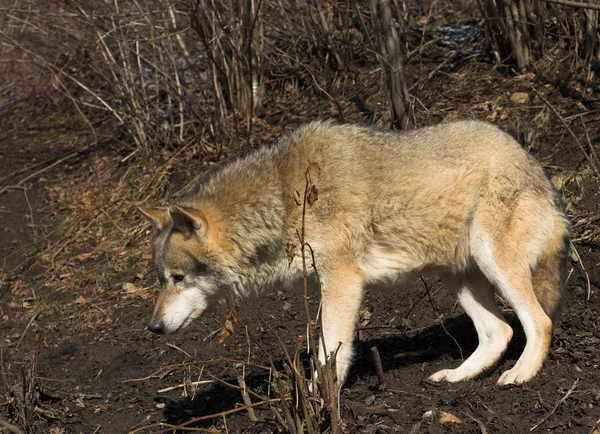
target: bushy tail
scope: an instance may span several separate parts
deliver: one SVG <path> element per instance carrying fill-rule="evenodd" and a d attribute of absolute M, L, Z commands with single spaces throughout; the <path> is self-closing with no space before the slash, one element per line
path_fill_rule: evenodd
<path fill-rule="evenodd" d="M 563 306 L 568 268 L 570 257 L 570 248 L 569 227 L 566 220 L 560 219 L 560 223 L 557 222 L 553 235 L 541 257 L 536 268 L 533 272 L 533 285 L 534 291 L 538 300 L 545 312 L 551 318 L 553 326 L 556 326 Z"/>

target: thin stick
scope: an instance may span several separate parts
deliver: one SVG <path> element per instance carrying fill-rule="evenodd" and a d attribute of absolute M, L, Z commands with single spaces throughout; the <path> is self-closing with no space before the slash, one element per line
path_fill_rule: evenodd
<path fill-rule="evenodd" d="M 238 383 L 241 389 L 241 392 L 244 403 L 247 407 L 249 417 L 252 422 L 257 422 L 258 419 L 254 410 L 251 406 L 252 402 L 246 388 L 246 384 L 243 375 L 238 375 L 237 378 Z"/>
<path fill-rule="evenodd" d="M 467 413 L 464 413 L 464 414 L 478 424 L 479 428 L 480 428 L 481 434 L 488 434 L 488 432 L 485 425 L 482 421 Z"/>
<path fill-rule="evenodd" d="M 386 386 L 386 381 L 381 362 L 380 354 L 379 353 L 377 347 L 373 346 L 371 349 L 371 351 L 378 379 L 378 386 L 379 390 L 385 390 Z"/>
<path fill-rule="evenodd" d="M 192 357 L 189 353 L 184 350 L 173 344 L 167 343 L 166 345 L 171 348 L 176 350 L 180 352 L 189 358 L 193 358 Z"/>
<path fill-rule="evenodd" d="M 529 430 L 531 432 L 533 431 L 543 423 L 549 419 L 556 411 L 561 404 L 570 396 L 576 387 L 579 381 L 579 378 L 577 378 L 572 386 L 563 397 L 558 400 L 551 411 L 545 415 L 542 419 Z"/>
<path fill-rule="evenodd" d="M 578 2 L 566 0 L 546 0 L 546 2 L 552 3 L 578 8 L 582 8 L 594 10 L 600 10 L 600 5 L 581 2 Z"/>
<path fill-rule="evenodd" d="M 40 315 L 43 310 L 43 307 L 33 314 L 33 315 L 29 321 L 18 342 L 15 347 L 18 348 L 23 340 L 28 330 L 31 326 L 34 320 Z"/>
<path fill-rule="evenodd" d="M 16 184 L 7 186 L 0 189 L 0 194 L 1 194 L 11 189 L 23 187 L 23 184 L 32 179 L 51 169 L 56 166 L 92 148 L 97 145 L 97 142 L 94 142 L 66 156 L 43 168 L 27 176 L 20 181 Z"/>
<path fill-rule="evenodd" d="M 241 406 L 236 408 L 213 414 L 199 417 L 193 418 L 182 424 L 175 426 L 172 425 L 165 429 L 160 431 L 155 432 L 154 434 L 160 434 L 183 428 L 193 423 L 211 419 L 225 416 L 252 408 L 267 404 L 278 402 L 280 401 L 280 398 L 274 398 L 259 402 L 248 405 Z M 141 428 L 130 433 L 131 434 L 141 431 Z M 292 398 L 287 398 L 290 400 Z M 161 426 L 165 426 L 164 424 Z"/>
<path fill-rule="evenodd" d="M 594 160 L 588 155 L 578 138 L 560 114 L 548 100 L 536 89 L 532 87 L 534 91 L 559 119 L 563 125 L 571 135 L 575 141 L 581 151 L 592 167 L 598 177 L 600 178 L 600 168 L 596 167 Z"/>
<path fill-rule="evenodd" d="M 460 352 L 461 360 L 464 360 L 463 352 L 461 347 L 458 342 L 453 336 L 453 335 L 449 333 L 444 324 L 443 315 L 440 314 L 436 307 L 430 294 L 429 288 L 423 277 L 419 277 L 425 287 L 429 300 L 434 311 L 440 320 L 440 324 L 447 335 L 453 340 Z"/>
<path fill-rule="evenodd" d="M 571 241 L 571 248 L 573 252 L 577 255 L 578 261 L 577 261 L 583 271 L 585 275 L 587 284 L 586 293 L 586 301 L 589 301 L 591 296 L 591 284 L 590 280 L 589 275 L 584 266 L 582 259 L 580 255 L 575 247 Z"/>
<path fill-rule="evenodd" d="M 587 127 L 583 118 L 580 118 L 581 122 L 584 129 L 585 134 L 588 145 L 590 149 L 590 152 L 595 162 L 596 166 L 596 167 L 600 167 L 600 158 L 599 158 L 593 145 L 590 138 Z"/>
<path fill-rule="evenodd" d="M 196 381 L 186 384 L 180 384 L 172 386 L 157 390 L 157 393 L 164 393 L 183 388 L 189 385 L 195 386 L 207 384 L 211 384 L 216 382 L 216 380 L 199 380 L 201 381 Z"/>

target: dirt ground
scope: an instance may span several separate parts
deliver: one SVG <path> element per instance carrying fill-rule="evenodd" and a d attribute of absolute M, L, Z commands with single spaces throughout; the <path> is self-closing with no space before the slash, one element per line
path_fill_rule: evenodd
<path fill-rule="evenodd" d="M 2 368 L 0 375 L 0 419 L 21 424 L 18 413 L 27 412 L 30 433 L 100 433 L 161 432 L 160 422 L 178 425 L 192 418 L 228 411 L 243 403 L 240 392 L 217 381 L 235 382 L 242 368 L 231 361 L 240 360 L 256 364 L 244 372 L 249 389 L 267 396 L 269 376 L 259 366 L 269 365 L 269 356 L 279 365 L 284 357 L 275 335 L 293 352 L 297 337 L 306 332 L 300 294 L 275 291 L 241 305 L 241 315 L 233 335 L 221 345 L 213 334 L 222 327 L 222 312 L 208 313 L 183 332 L 170 336 L 154 336 L 145 329 L 158 290 L 149 262 L 150 232 L 137 214 L 116 211 L 121 200 L 133 203 L 138 182 L 125 161 L 121 137 L 106 129 L 108 140 L 35 176 L 28 181 L 0 193 L 0 345 Z M 434 301 L 429 300 L 421 280 L 383 292 L 368 292 L 362 310 L 357 356 L 340 399 L 344 433 L 520 433 L 531 432 L 600 434 L 600 287 L 599 184 L 574 139 L 535 91 L 539 91 L 560 113 L 584 146 L 588 146 L 582 118 L 593 146 L 600 152 L 600 94 L 564 93 L 558 84 L 534 73 L 516 76 L 496 71 L 485 55 L 469 55 L 453 66 L 440 69 L 416 89 L 422 108 L 416 114 L 421 125 L 459 118 L 488 119 L 512 133 L 539 159 L 565 196 L 573 226 L 573 253 L 565 308 L 546 363 L 534 381 L 522 387 L 500 388 L 495 385 L 499 375 L 514 364 L 524 345 L 524 337 L 510 309 L 505 309 L 517 333 L 500 365 L 483 378 L 461 384 L 430 384 L 424 380 L 438 369 L 455 367 L 477 347 L 475 329 L 437 281 L 427 282 Z M 67 121 L 46 92 L 35 88 L 16 99 L 7 97 L 0 107 L 0 189 L 12 185 L 91 142 L 76 120 Z M 259 422 L 250 422 L 247 411 L 211 418 L 196 425 L 212 432 L 261 433 L 279 432 L 271 411 L 265 406 L 256 409 Z M 326 109 L 273 118 L 259 127 L 266 137 L 275 137 L 283 130 L 318 117 L 335 117 L 335 109 L 325 102 Z M 347 120 L 368 123 L 385 111 L 376 82 L 361 104 L 349 104 Z M 426 62 L 408 62 L 408 77 L 425 77 L 443 63 L 449 48 L 439 44 Z M 370 348 L 380 350 L 387 388 L 379 391 Z M 163 197 L 178 190 L 191 178 L 173 173 L 172 185 Z M 518 91 L 528 94 L 525 103 L 510 98 Z M 186 170 L 204 170 L 194 158 Z M 147 173 L 133 166 L 142 180 Z M 115 193 L 130 191 L 123 199 Z M 213 382 L 193 385 L 199 379 Z M 257 145 L 268 142 L 258 137 Z"/>

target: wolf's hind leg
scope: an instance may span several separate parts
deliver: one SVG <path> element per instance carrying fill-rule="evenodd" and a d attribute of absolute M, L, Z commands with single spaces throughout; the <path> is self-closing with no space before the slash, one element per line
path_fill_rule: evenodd
<path fill-rule="evenodd" d="M 522 253 L 507 239 L 493 242 L 487 236 L 481 236 L 477 244 L 477 250 L 473 252 L 475 259 L 484 274 L 494 285 L 502 296 L 514 310 L 523 327 L 527 341 L 523 352 L 513 368 L 503 373 L 498 381 L 498 385 L 519 384 L 524 383 L 532 379 L 541 368 L 550 346 L 552 327 L 552 322 L 541 306 L 534 292 L 531 273 L 528 264 L 524 262 Z"/>
<path fill-rule="evenodd" d="M 505 351 L 512 337 L 513 331 L 504 318 L 494 298 L 493 287 L 478 269 L 468 275 L 444 279 L 444 283 L 457 297 L 460 304 L 472 320 L 476 329 L 479 343 L 477 348 L 457 369 L 446 369 L 436 372 L 428 380 L 438 382 L 442 381 L 455 382 L 467 380 L 479 375 L 496 364 Z"/>
<path fill-rule="evenodd" d="M 338 265 L 323 275 L 322 304 L 322 332 L 323 338 L 319 346 L 319 360 L 323 365 L 329 356 L 337 351 L 336 365 L 337 385 L 342 386 L 352 359 L 354 334 L 358 313 L 362 299 L 364 279 L 363 274 L 353 262 L 345 262 Z"/>

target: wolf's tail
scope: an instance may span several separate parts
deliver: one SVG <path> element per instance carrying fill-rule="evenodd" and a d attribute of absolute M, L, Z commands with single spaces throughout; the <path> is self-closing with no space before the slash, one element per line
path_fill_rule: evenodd
<path fill-rule="evenodd" d="M 534 291 L 539 302 L 545 312 L 551 318 L 553 326 L 556 326 L 558 320 L 563 306 L 570 255 L 569 225 L 565 217 L 561 215 L 556 221 L 555 227 L 552 236 L 540 258 L 536 268 L 533 272 L 533 285 Z"/>

